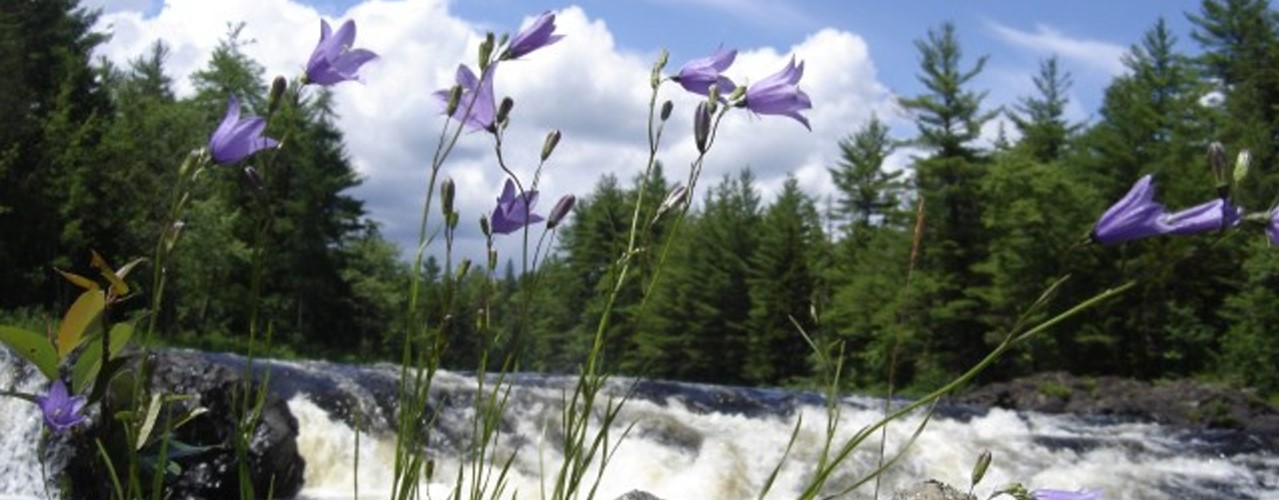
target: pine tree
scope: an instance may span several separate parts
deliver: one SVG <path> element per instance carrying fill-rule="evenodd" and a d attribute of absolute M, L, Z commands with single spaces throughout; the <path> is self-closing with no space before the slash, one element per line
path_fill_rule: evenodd
<path fill-rule="evenodd" d="M 921 82 L 929 92 L 901 101 L 907 109 L 914 112 L 920 135 L 915 142 L 931 152 L 915 164 L 918 195 L 924 200 L 927 212 L 920 270 L 931 274 L 937 288 L 925 297 L 927 315 L 915 318 L 918 323 L 912 326 L 923 333 L 929 353 L 936 359 L 926 375 L 931 378 L 946 377 L 979 359 L 985 347 L 982 339 L 985 329 L 979 320 L 979 302 L 972 296 L 972 290 L 981 285 L 981 278 L 972 267 L 986 256 L 986 240 L 979 224 L 983 214 L 978 190 L 986 161 L 973 143 L 979 136 L 982 127 L 995 113 L 980 111 L 985 93 L 966 88 L 970 81 L 980 73 L 987 59 L 981 56 L 970 70 L 961 69 L 962 52 L 952 24 L 947 23 L 929 32 L 928 39 L 915 42 L 921 56 Z"/>
<path fill-rule="evenodd" d="M 1015 112 L 1007 114 L 1022 136 L 1017 146 L 1030 152 L 1033 158 L 1041 162 L 1049 162 L 1057 159 L 1061 156 L 1070 136 L 1078 131 L 1081 126 L 1069 124 L 1064 117 L 1065 108 L 1069 101 L 1067 95 L 1071 85 L 1071 75 L 1059 71 L 1057 58 L 1055 56 L 1041 62 L 1039 74 L 1033 77 L 1033 82 L 1040 95 L 1034 97 L 1025 97 L 1020 100 Z"/>
<path fill-rule="evenodd" d="M 68 220 L 66 207 L 96 196 L 106 187 L 92 186 L 76 181 L 89 169 L 99 168 L 95 156 L 105 125 L 101 117 L 110 116 L 109 99 L 98 80 L 99 74 L 90 64 L 93 51 L 106 37 L 91 30 L 97 15 L 79 8 L 74 0 L 8 2 L 0 14 L 0 84 L 0 111 L 6 119 L 0 130 L 0 242 L 0 282 L 7 284 L 0 296 L 0 307 L 50 305 L 64 293 L 63 279 L 52 280 L 51 264 L 66 267 L 84 260 L 89 250 L 77 233 L 80 223 L 94 214 L 76 213 Z M 75 248 L 66 247 L 68 241 L 80 244 Z"/>
<path fill-rule="evenodd" d="M 763 214 L 756 249 L 750 260 L 748 285 L 751 304 L 747 326 L 749 357 L 742 371 L 742 378 L 757 384 L 776 384 L 792 382 L 806 375 L 810 349 L 800 332 L 811 335 L 816 333 L 816 322 L 813 314 L 818 287 L 817 253 L 824 241 L 817 212 L 813 200 L 804 194 L 793 176 L 788 176 L 779 195 Z"/>
<path fill-rule="evenodd" d="M 884 161 L 896 148 L 886 125 L 873 115 L 869 122 L 853 134 L 839 141 L 840 163 L 827 169 L 839 193 L 837 214 L 846 222 L 843 228 L 845 237 L 864 238 L 860 233 L 865 233 L 872 225 L 898 222 L 891 219 L 900 212 L 901 196 L 904 184 L 901 178 L 904 171 L 884 171 Z"/>

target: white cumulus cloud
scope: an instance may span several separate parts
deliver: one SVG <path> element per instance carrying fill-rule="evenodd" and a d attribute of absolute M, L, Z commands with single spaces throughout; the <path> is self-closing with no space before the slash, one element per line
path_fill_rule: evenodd
<path fill-rule="evenodd" d="M 444 120 L 431 92 L 451 86 L 458 63 L 473 64 L 483 26 L 452 14 L 445 0 L 368 1 L 355 5 L 329 22 L 354 19 L 359 29 L 355 44 L 381 55 L 361 72 L 363 83 L 346 83 L 336 87 L 336 106 L 352 160 L 365 182 L 352 193 L 365 201 L 371 217 L 383 223 L 385 234 L 408 250 L 415 244 L 430 164 Z M 558 11 L 558 32 L 567 35 L 561 42 L 500 66 L 495 86 L 498 96 L 511 96 L 516 103 L 503 150 L 509 166 L 527 182 L 533 173 L 545 134 L 554 128 L 563 131 L 563 140 L 542 175 L 540 209 L 544 214 L 561 194 L 587 195 L 601 174 L 612 173 L 625 183 L 642 172 L 647 157 L 646 126 L 649 69 L 661 47 L 659 38 L 639 50 L 619 47 L 607 23 L 577 6 Z M 750 84 L 780 70 L 792 56 L 805 62 L 805 75 L 799 86 L 812 97 L 811 132 L 792 119 L 734 110 L 724 121 L 699 186 L 715 184 L 722 175 L 750 166 L 767 196 L 776 192 L 787 173 L 794 173 L 808 192 L 821 197 L 832 192 L 825 168 L 837 162 L 837 141 L 856 129 L 873 113 L 894 124 L 901 120 L 892 109 L 894 98 L 879 80 L 866 43 L 858 34 L 824 28 L 787 47 L 740 47 L 736 64 L 726 73 L 738 83 Z M 152 16 L 125 10 L 103 14 L 98 27 L 115 35 L 98 52 L 117 63 L 139 56 L 158 38 L 172 47 L 167 69 L 183 96 L 193 91 L 188 76 L 203 67 L 230 24 L 245 22 L 242 38 L 254 40 L 244 51 L 268 69 L 268 75 L 298 75 L 318 38 L 320 13 L 311 6 L 291 0 L 168 0 Z M 475 220 L 490 212 L 505 176 L 497 166 L 490 135 L 466 132 L 441 172 L 458 182 L 458 205 L 463 215 L 458 253 L 482 261 L 483 252 Z M 683 180 L 692 159 L 691 114 L 698 98 L 673 85 L 665 85 L 657 101 L 671 99 L 676 106 L 659 153 L 669 181 Z M 506 256 L 516 255 L 518 247 L 513 238 L 499 249 Z M 673 74 L 683 62 L 672 60 L 666 71 Z"/>

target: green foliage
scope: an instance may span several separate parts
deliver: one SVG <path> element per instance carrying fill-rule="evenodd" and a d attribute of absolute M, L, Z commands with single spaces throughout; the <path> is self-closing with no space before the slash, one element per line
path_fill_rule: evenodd
<path fill-rule="evenodd" d="M 751 308 L 746 326 L 748 357 L 741 373 L 746 380 L 758 384 L 773 384 L 805 378 L 809 373 L 807 360 L 810 349 L 799 332 L 816 330 L 816 302 L 820 284 L 817 276 L 821 246 L 825 243 L 814 202 L 803 193 L 794 177 L 788 177 L 776 199 L 764 212 L 761 220 L 757 246 L 750 261 L 748 282 Z"/>

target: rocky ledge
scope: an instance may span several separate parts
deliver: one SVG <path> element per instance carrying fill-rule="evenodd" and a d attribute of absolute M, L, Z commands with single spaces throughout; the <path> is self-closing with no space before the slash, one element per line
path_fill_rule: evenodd
<path fill-rule="evenodd" d="M 957 396 L 955 403 L 1048 413 L 1070 413 L 1088 417 L 1110 417 L 1124 420 L 1147 421 L 1175 427 L 1197 430 L 1219 430 L 1240 432 L 1263 446 L 1279 446 L 1279 408 L 1269 404 L 1253 392 L 1192 380 L 1183 380 L 1152 383 L 1117 377 L 1081 377 L 1062 372 L 1049 372 L 988 385 Z"/>

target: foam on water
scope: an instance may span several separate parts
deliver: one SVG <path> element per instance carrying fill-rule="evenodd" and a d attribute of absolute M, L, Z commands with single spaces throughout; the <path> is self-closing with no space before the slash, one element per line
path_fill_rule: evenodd
<path fill-rule="evenodd" d="M 995 458 L 977 494 L 984 499 L 994 488 L 1012 482 L 1059 489 L 1100 488 L 1108 499 L 1219 498 L 1279 498 L 1279 451 L 1254 446 L 1240 451 L 1216 443 L 1210 434 L 1177 431 L 1154 424 L 1112 422 L 993 409 L 989 411 L 957 411 L 934 417 L 902 460 L 882 477 L 882 489 L 889 492 L 932 477 L 965 489 L 973 459 L 984 449 L 991 449 Z M 753 498 L 780 459 L 797 421 L 803 420 L 793 448 L 767 499 L 793 499 L 810 478 L 824 445 L 826 410 L 816 395 L 684 384 L 656 384 L 627 402 L 617 422 L 634 426 L 603 474 L 597 498 L 608 500 L 637 488 L 668 500 Z M 281 375 L 272 377 L 273 389 L 286 399 L 299 424 L 298 448 L 307 462 L 302 498 L 311 500 L 352 498 L 357 476 L 361 498 L 388 498 L 393 476 L 395 436 L 389 431 L 397 367 L 337 365 L 330 362 L 264 362 Z M 563 397 L 574 378 L 518 375 L 502 425 L 503 433 L 492 448 L 499 460 L 514 455 L 504 498 L 543 499 L 542 477 L 552 478 L 562 459 L 559 447 Z M 429 455 L 436 462 L 436 476 L 422 487 L 433 498 L 448 498 L 461 463 L 458 459 L 468 434 L 476 380 L 463 374 L 440 371 L 433 384 L 433 407 L 440 410 Z M 0 498 L 44 498 L 39 462 L 34 458 L 41 427 L 38 410 L 27 401 L 0 397 Z M 830 480 L 827 492 L 838 492 L 877 468 L 879 433 L 855 450 Z M 878 420 L 883 402 L 853 396 L 841 401 L 840 439 Z M 44 378 L 0 348 L 0 388 L 37 393 Z M 908 441 L 923 416 L 913 414 L 889 427 L 887 448 L 890 456 Z M 352 407 L 358 407 L 369 429 L 359 436 L 359 470 L 355 470 L 356 434 L 350 425 Z M 842 498 L 873 498 L 873 480 Z M 624 390 L 626 381 L 616 380 L 612 392 Z M 223 363 L 225 356 L 209 354 L 208 359 Z"/>

